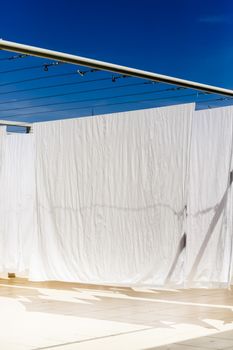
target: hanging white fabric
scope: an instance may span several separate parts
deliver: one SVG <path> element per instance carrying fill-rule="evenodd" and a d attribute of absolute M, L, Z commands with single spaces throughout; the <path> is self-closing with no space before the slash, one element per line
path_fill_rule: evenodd
<path fill-rule="evenodd" d="M 161 286 L 165 284 L 179 285 L 183 284 L 183 254 L 179 255 L 180 246 L 184 233 L 184 220 L 187 201 L 187 169 L 190 139 L 190 130 L 194 104 L 151 109 L 85 118 L 58 121 L 34 124 L 36 151 L 37 204 L 38 210 L 38 239 L 30 271 L 30 278 L 34 280 L 49 280 L 74 281 L 103 284 Z"/>
<path fill-rule="evenodd" d="M 4 128 L 0 129 L 0 272 L 28 272 L 31 280 L 53 280 L 130 286 L 169 287 L 226 287 L 231 283 L 233 267 L 232 210 L 233 191 L 232 187 L 233 173 L 233 107 L 226 107 L 195 112 L 193 104 L 189 104 L 93 117 L 54 121 L 34 124 L 34 134 L 22 134 L 6 135 Z"/>
<path fill-rule="evenodd" d="M 233 107 L 224 107 L 207 110 L 203 110 L 195 112 L 192 125 L 191 151 L 190 156 L 188 195 L 188 210 L 187 241 L 185 265 L 185 278 L 187 287 L 215 287 L 228 286 L 230 282 L 229 270 L 231 263 L 231 250 L 232 230 L 230 204 L 230 193 L 232 184 L 230 179 L 233 135 Z"/>
<path fill-rule="evenodd" d="M 35 195 L 34 158 L 33 135 L 27 134 L 10 134 L 2 133 L 0 140 L 1 145 L 0 150 L 0 216 L 1 220 L 0 229 L 0 272 L 14 272 L 19 273 L 27 271 L 29 269 L 35 230 Z"/>

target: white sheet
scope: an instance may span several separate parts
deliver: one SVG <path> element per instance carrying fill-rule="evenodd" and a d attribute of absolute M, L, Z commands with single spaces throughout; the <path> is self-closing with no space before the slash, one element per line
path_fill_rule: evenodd
<path fill-rule="evenodd" d="M 107 115 L 34 124 L 34 134 L 28 135 L 22 134 L 6 135 L 4 129 L 0 128 L 0 271 L 20 273 L 27 270 L 31 280 L 55 280 L 131 286 L 166 287 L 227 287 L 231 282 L 233 267 L 233 218 L 232 211 L 233 191 L 229 173 L 233 170 L 233 107 L 228 107 L 194 112 L 194 104 Z"/>
<path fill-rule="evenodd" d="M 0 170 L 0 216 L 1 220 L 0 229 L 0 272 L 11 272 L 22 273 L 29 269 L 30 265 L 30 259 L 32 252 L 32 246 L 34 238 L 35 220 L 35 202 L 34 193 L 35 189 L 34 160 L 33 135 L 25 134 L 15 134 L 9 135 L 1 133 L 0 141 L 1 145 Z"/>
<path fill-rule="evenodd" d="M 230 178 L 232 151 L 233 127 L 233 107 L 225 107 L 195 112 L 192 127 L 192 135 L 190 161 L 190 176 L 188 202 L 187 248 L 186 253 L 185 272 L 186 286 L 198 287 L 201 286 L 214 287 L 227 286 L 230 282 L 229 270 L 231 263 L 231 251 L 232 229 L 231 220 L 232 214 L 229 194 L 231 187 L 229 182 Z"/>
<path fill-rule="evenodd" d="M 38 240 L 29 277 L 34 280 L 51 280 L 74 281 L 104 284 L 161 286 L 165 284 L 180 285 L 183 281 L 183 256 L 179 254 L 180 246 L 184 231 L 184 215 L 187 202 L 186 188 L 187 180 L 187 159 L 189 151 L 191 121 L 194 105 L 184 105 L 92 117 L 35 124 L 34 129 L 36 149 L 36 163 L 38 222 Z"/>

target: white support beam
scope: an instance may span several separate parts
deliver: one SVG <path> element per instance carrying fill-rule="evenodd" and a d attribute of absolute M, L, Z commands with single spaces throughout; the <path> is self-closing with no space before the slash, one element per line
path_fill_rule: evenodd
<path fill-rule="evenodd" d="M 219 94 L 224 96 L 233 97 L 233 90 L 223 88 L 214 86 L 191 81 L 168 76 L 142 70 L 132 68 L 87 58 L 65 53 L 55 51 L 32 46 L 17 43 L 3 40 L 0 40 L 0 49 L 19 53 L 54 60 L 71 64 L 84 66 L 100 70 L 108 71 L 125 75 L 149 80 L 159 82 L 170 84 L 193 89 L 210 93 Z"/>

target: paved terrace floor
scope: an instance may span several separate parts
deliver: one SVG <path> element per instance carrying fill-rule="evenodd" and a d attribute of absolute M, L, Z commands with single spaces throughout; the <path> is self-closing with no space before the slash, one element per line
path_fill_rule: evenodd
<path fill-rule="evenodd" d="M 216 289 L 160 290 L 142 290 L 126 288 L 96 286 L 55 282 L 38 283 L 30 282 L 22 278 L 8 279 L 1 278 L 0 283 L 0 350 L 43 350 L 47 349 L 60 350 L 106 350 L 130 350 L 175 349 L 186 350 L 215 349 L 233 349 L 233 291 Z"/>

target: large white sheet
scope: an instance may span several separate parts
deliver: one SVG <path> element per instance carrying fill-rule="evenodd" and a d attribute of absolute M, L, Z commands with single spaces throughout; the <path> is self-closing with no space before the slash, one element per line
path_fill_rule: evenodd
<path fill-rule="evenodd" d="M 34 134 L 28 135 L 22 134 L 6 135 L 4 128 L 0 129 L 0 272 L 28 272 L 31 280 L 59 280 L 103 284 L 132 285 L 156 287 L 225 287 L 231 283 L 233 268 L 233 217 L 232 213 L 233 191 L 232 187 L 233 173 L 233 107 L 228 107 L 194 112 L 193 104 L 85 118 L 34 124 Z"/>
<path fill-rule="evenodd" d="M 36 151 L 36 168 L 38 219 L 38 233 L 36 246 L 30 271 L 30 278 L 34 280 L 46 280 L 79 281 L 88 283 L 155 286 L 171 285 L 181 285 L 184 279 L 183 272 L 183 254 L 185 211 L 187 203 L 187 168 L 189 151 L 191 124 L 194 106 L 191 104 L 93 117 L 34 124 Z"/>
<path fill-rule="evenodd" d="M 35 230 L 35 198 L 34 156 L 33 135 L 27 134 L 11 134 L 1 133 L 0 138 L 0 192 L 0 272 L 11 272 L 22 273 L 29 269 Z"/>
<path fill-rule="evenodd" d="M 225 107 L 195 112 L 192 125 L 192 134 L 191 143 L 189 184 L 188 205 L 187 245 L 186 249 L 185 270 L 185 274 L 186 286 L 203 286 L 212 287 L 227 286 L 230 282 L 231 249 L 232 231 L 232 217 L 230 192 L 231 188 L 230 178 L 232 151 L 233 129 L 233 107 Z"/>

